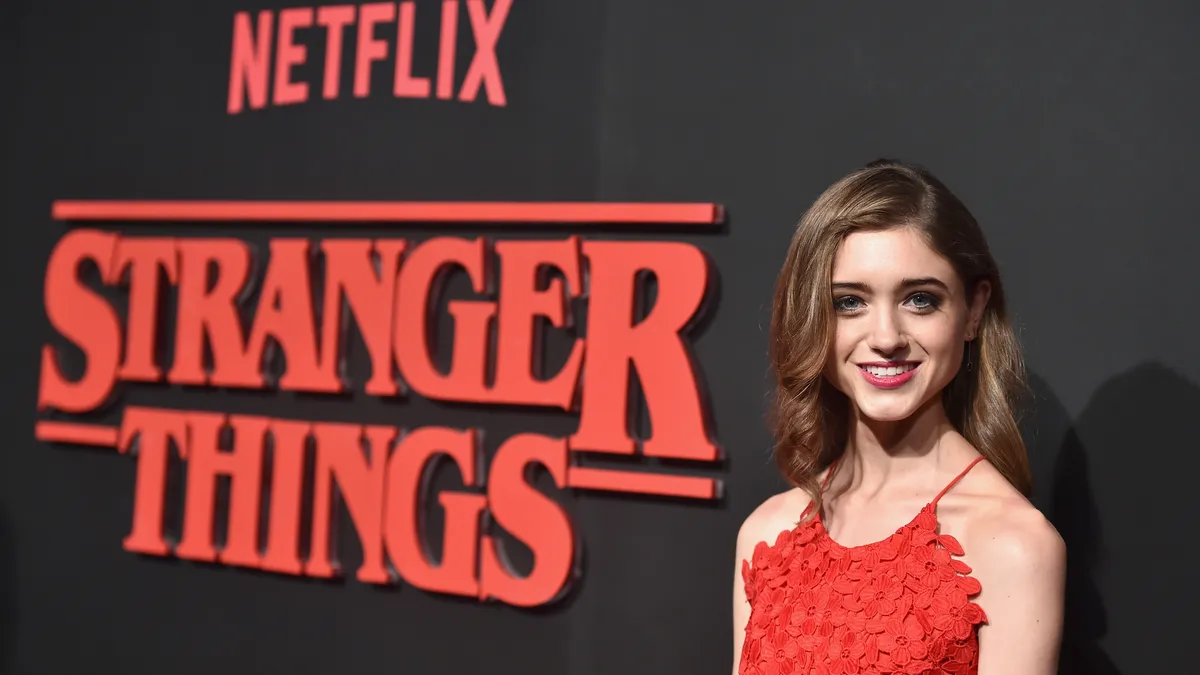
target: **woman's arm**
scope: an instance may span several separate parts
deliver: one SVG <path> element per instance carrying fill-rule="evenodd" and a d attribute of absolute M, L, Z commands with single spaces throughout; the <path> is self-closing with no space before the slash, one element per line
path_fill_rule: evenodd
<path fill-rule="evenodd" d="M 745 634 L 745 629 L 749 620 L 751 607 L 746 597 L 742 571 L 744 561 L 752 560 L 753 550 L 758 540 L 750 530 L 754 529 L 753 515 L 743 523 L 739 531 L 736 546 L 733 586 L 733 675 L 738 675 Z"/>
<path fill-rule="evenodd" d="M 779 534 L 794 527 L 797 519 L 809 501 L 807 495 L 797 488 L 771 497 L 757 507 L 744 521 L 737 536 L 733 586 L 733 674 L 737 675 L 745 636 L 745 630 L 751 614 L 751 606 L 747 600 L 742 572 L 744 561 L 752 561 L 755 549 L 760 542 L 774 542 Z"/>
<path fill-rule="evenodd" d="M 987 616 L 987 622 L 979 630 L 979 675 L 1054 675 L 1057 670 L 1063 618 L 1066 557 L 1065 545 L 1054 527 L 1039 513 L 1029 507 L 992 520 L 972 537 L 974 575 L 982 584 L 983 590 L 976 600 Z"/>

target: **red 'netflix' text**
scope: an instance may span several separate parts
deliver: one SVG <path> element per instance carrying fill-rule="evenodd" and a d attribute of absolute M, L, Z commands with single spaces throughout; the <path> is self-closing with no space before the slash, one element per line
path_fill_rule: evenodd
<path fill-rule="evenodd" d="M 507 102 L 496 49 L 513 0 L 495 0 L 489 10 L 482 0 L 444 0 L 439 4 L 405 1 L 263 10 L 253 14 L 245 11 L 234 14 L 227 109 L 229 114 L 241 113 L 247 106 L 252 109 L 307 102 L 314 93 L 310 90 L 318 85 L 322 99 L 338 99 L 349 90 L 358 99 L 372 94 L 373 74 L 383 68 L 390 69 L 389 88 L 394 97 L 453 99 L 472 103 L 483 92 L 489 104 L 504 107 Z M 435 42 L 422 40 L 415 30 L 418 10 L 439 12 L 441 26 Z M 471 39 L 475 52 L 461 80 L 456 80 L 456 53 L 461 39 Z M 321 62 L 320 83 L 297 80 L 294 71 L 312 59 Z M 435 73 L 417 73 L 414 68 L 414 54 L 437 56 Z M 352 53 L 352 82 L 342 82 L 343 56 L 348 47 Z M 324 55 L 310 53 L 309 40 L 316 36 L 324 36 Z M 459 35 L 460 13 L 464 7 L 470 36 Z"/>

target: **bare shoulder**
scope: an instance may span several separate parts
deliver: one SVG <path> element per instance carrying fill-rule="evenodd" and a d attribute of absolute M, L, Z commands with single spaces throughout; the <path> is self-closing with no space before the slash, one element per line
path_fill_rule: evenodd
<path fill-rule="evenodd" d="M 970 559 L 970 564 L 980 577 L 988 577 L 995 583 L 1024 584 L 1033 580 L 1060 577 L 1065 569 L 1066 549 L 1062 538 L 1046 517 L 1010 484 L 993 466 L 983 463 L 963 483 L 962 499 L 958 500 L 962 543 Z"/>
<path fill-rule="evenodd" d="M 956 533 L 965 552 L 964 561 L 981 588 L 975 600 L 984 613 L 985 621 L 979 628 L 980 659 L 979 672 L 1055 673 L 1061 636 L 1065 596 L 1066 546 L 1053 525 L 991 465 L 983 463 L 962 481 L 955 503 Z"/>
<path fill-rule="evenodd" d="M 1065 569 L 1066 547 L 1059 533 L 1040 511 L 1027 502 L 1015 500 L 1005 508 L 998 508 L 986 517 L 975 520 L 969 530 L 969 539 L 964 544 L 970 547 L 976 569 L 996 572 L 1000 576 L 1014 583 L 1019 583 L 1032 577 L 1057 576 Z"/>
<path fill-rule="evenodd" d="M 739 560 L 749 559 L 760 541 L 770 545 L 774 543 L 780 533 L 794 528 L 811 500 L 808 494 L 799 488 L 795 488 L 772 496 L 763 501 L 743 522 L 739 530 L 737 541 L 737 552 Z"/>

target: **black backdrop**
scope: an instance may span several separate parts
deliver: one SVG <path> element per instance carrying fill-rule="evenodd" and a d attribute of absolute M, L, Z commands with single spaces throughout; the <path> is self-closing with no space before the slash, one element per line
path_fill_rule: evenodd
<path fill-rule="evenodd" d="M 1197 597 L 1184 542 L 1198 515 L 1191 489 L 1199 467 L 1191 424 L 1200 403 L 1200 367 L 1191 353 L 1198 332 L 1195 210 L 1200 7 L 1188 1 L 1011 3 L 515 1 L 497 47 L 508 105 L 392 98 L 389 60 L 378 66 L 370 98 L 348 95 L 353 45 L 348 36 L 341 99 L 318 98 L 323 41 L 312 34 L 309 61 L 294 77 L 314 83 L 308 104 L 226 113 L 232 16 L 266 5 L 220 2 L 33 3 L 12 0 L 0 12 L 4 59 L 4 445 L 0 464 L 0 670 L 23 673 L 125 672 L 722 673 L 730 666 L 732 548 L 737 526 L 756 504 L 782 486 L 771 465 L 763 417 L 766 388 L 765 334 L 772 280 L 793 224 L 807 204 L 834 178 L 879 155 L 923 162 L 956 189 L 981 219 L 1002 267 L 1039 396 L 1028 425 L 1038 502 L 1063 532 L 1071 552 L 1066 669 L 1074 673 L 1187 673 Z M 561 495 L 585 545 L 584 575 L 564 602 L 534 611 L 348 582 L 326 583 L 129 554 L 121 549 L 132 509 L 134 463 L 111 452 L 34 441 L 39 347 L 55 339 L 42 306 L 41 283 L 49 252 L 70 226 L 50 219 L 50 203 L 61 198 L 712 201 L 729 208 L 729 224 L 716 232 L 577 228 L 584 237 L 689 240 L 711 256 L 719 279 L 719 301 L 695 345 L 723 449 L 725 498 L 712 504 L 590 493 Z M 327 401 L 301 397 L 203 393 L 137 386 L 123 389 L 122 402 L 404 424 L 406 420 L 481 425 L 499 437 L 527 429 L 569 434 L 576 418 L 535 411 L 490 410 L 425 402 Z M 279 226 L 204 227 L 114 223 L 108 229 L 140 233 L 223 234 L 262 244 Z M 435 71 L 438 3 L 418 0 L 414 72 Z M 489 228 L 388 229 L 393 236 L 498 234 Z M 350 533 L 342 536 L 342 559 L 351 570 L 359 554 Z M 470 41 L 460 40 L 457 80 L 470 62 Z M 335 234 L 370 236 L 381 229 L 345 226 Z M 504 237 L 561 236 L 513 227 Z M 330 228 L 294 227 L 286 232 L 328 236 Z"/>

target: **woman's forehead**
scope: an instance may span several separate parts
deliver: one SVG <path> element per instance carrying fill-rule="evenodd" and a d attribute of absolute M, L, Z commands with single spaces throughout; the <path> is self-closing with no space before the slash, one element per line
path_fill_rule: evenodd
<path fill-rule="evenodd" d="M 911 228 L 903 227 L 876 231 L 861 231 L 852 233 L 843 240 L 835 256 L 833 267 L 833 282 L 872 282 L 879 283 L 896 282 L 913 277 L 935 277 L 949 284 L 956 276 L 951 264 L 931 247 L 920 233 Z"/>

